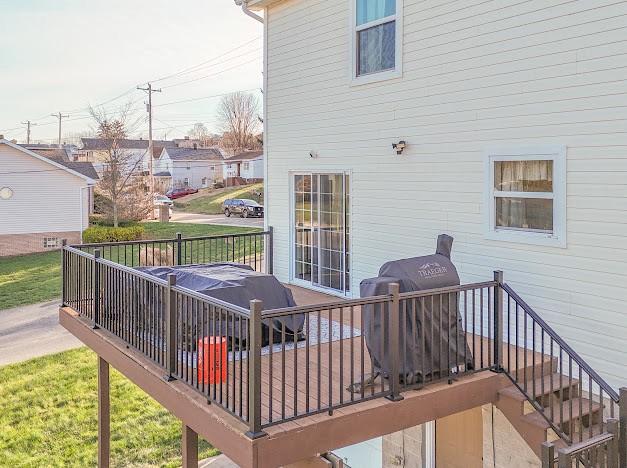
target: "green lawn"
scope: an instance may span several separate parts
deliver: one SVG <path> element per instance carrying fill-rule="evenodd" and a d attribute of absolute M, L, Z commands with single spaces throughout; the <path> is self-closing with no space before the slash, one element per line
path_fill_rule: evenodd
<path fill-rule="evenodd" d="M 15 307 L 20 305 L 40 302 L 60 297 L 61 279 L 61 253 L 56 251 L 18 256 L 0 258 L 0 310 Z"/>
<path fill-rule="evenodd" d="M 8 308 L 50 300 L 60 297 L 61 281 L 61 256 L 59 252 L 46 252 L 46 253 L 9 257 L 3 257 L 0 261 L 0 310 Z M 150 223 L 144 223 L 146 239 L 173 239 L 178 231 L 185 237 L 208 236 L 241 233 L 259 231 L 255 228 L 179 223 Z M 209 247 L 214 249 L 212 255 L 206 255 L 206 261 L 227 259 L 223 255 L 230 252 L 229 260 L 241 258 L 244 254 L 248 257 L 255 246 L 238 241 L 234 243 L 228 240 L 204 244 L 196 242 L 187 244 L 184 253 L 187 262 L 202 261 L 201 254 L 206 254 Z M 104 257 L 117 261 L 122 261 L 124 257 L 124 250 L 114 249 L 103 252 Z M 133 266 L 138 265 L 139 249 L 126 248 L 128 262 L 131 266 L 131 259 L 135 259 Z M 257 251 L 261 251 L 261 243 L 257 243 Z"/>
<path fill-rule="evenodd" d="M 15 467 L 76 467 L 97 466 L 97 389 L 96 354 L 83 348 L 7 366 L 0 369 L 0 465 Z M 111 448 L 112 466 L 146 466 L 181 467 L 181 423 L 150 397 L 112 368 L 111 377 Z M 218 451 L 201 439 L 199 443 L 199 455 L 204 458 L 216 455 Z"/>
<path fill-rule="evenodd" d="M 175 210 L 184 212 L 206 214 L 218 214 L 222 213 L 222 204 L 226 199 L 233 198 L 239 198 L 252 199 L 263 204 L 263 183 L 243 186 L 219 190 L 209 195 L 198 197 L 185 202 L 185 198 L 175 200 Z"/>

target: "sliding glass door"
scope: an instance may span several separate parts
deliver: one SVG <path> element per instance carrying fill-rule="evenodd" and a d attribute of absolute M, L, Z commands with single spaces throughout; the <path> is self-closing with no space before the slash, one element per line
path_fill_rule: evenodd
<path fill-rule="evenodd" d="M 319 287 L 345 292 L 349 291 L 350 282 L 349 259 L 350 248 L 349 217 L 348 209 L 349 177 L 343 173 L 304 173 L 294 175 L 294 236 L 293 240 L 294 252 L 294 279 Z"/>

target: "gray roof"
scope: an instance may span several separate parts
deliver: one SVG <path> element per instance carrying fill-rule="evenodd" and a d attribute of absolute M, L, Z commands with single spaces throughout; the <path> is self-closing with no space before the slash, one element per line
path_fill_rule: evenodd
<path fill-rule="evenodd" d="M 156 177 L 171 177 L 171 173 L 168 171 L 161 171 L 163 172 L 158 172 L 153 175 Z"/>
<path fill-rule="evenodd" d="M 21 145 L 28 149 L 40 155 L 57 162 L 69 162 L 70 158 L 68 152 L 65 148 L 51 147 L 36 147 L 29 145 Z"/>
<path fill-rule="evenodd" d="M 224 159 L 220 151 L 215 148 L 198 149 L 188 148 L 172 148 L 166 147 L 165 150 L 170 158 L 173 160 L 190 161 L 207 160 L 222 160 Z"/>
<path fill-rule="evenodd" d="M 82 149 L 87 150 L 105 150 L 110 148 L 112 144 L 112 139 L 92 138 L 81 138 L 82 145 Z M 121 139 L 117 141 L 117 147 L 124 149 L 147 149 L 149 145 L 149 141 L 144 139 Z M 170 147 L 175 147 L 176 145 L 173 141 L 161 140 L 153 140 L 153 146 Z"/>
<path fill-rule="evenodd" d="M 262 150 L 260 151 L 245 151 L 241 153 L 235 155 L 227 159 L 229 160 L 226 160 L 230 162 L 239 161 L 245 161 L 255 159 L 264 155 Z"/>
<path fill-rule="evenodd" d="M 72 170 L 92 179 L 97 180 L 99 179 L 98 175 L 92 163 L 90 162 L 61 161 L 56 161 L 60 164 Z"/>

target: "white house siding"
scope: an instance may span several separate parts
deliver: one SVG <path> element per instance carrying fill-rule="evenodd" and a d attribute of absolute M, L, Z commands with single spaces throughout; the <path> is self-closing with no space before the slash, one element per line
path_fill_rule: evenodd
<path fill-rule="evenodd" d="M 566 1 L 404 0 L 403 78 L 361 86 L 349 86 L 349 0 L 288 0 L 268 9 L 266 117 L 268 224 L 275 227 L 275 271 L 281 280 L 289 280 L 290 227 L 289 170 L 351 170 L 352 291 L 358 291 L 360 279 L 376 275 L 381 264 L 387 260 L 433 252 L 437 234 L 445 232 L 455 236 L 454 257 L 464 282 L 491 279 L 493 269 L 503 269 L 507 281 L 596 369 L 614 386 L 627 384 L 627 99 L 627 1 Z M 567 145 L 567 249 L 490 241 L 484 238 L 484 150 L 493 145 L 514 146 L 554 144 Z M 402 139 L 410 144 L 401 157 L 395 155 L 390 145 Z M 318 152 L 318 159 L 308 157 L 311 150 Z"/>
<path fill-rule="evenodd" d="M 7 200 L 0 200 L 0 235 L 35 233 L 81 231 L 89 226 L 89 198 L 87 184 L 85 180 L 6 145 L 0 144 L 0 188 L 9 187 L 13 192 L 13 196 Z"/>
<path fill-rule="evenodd" d="M 257 158 L 259 159 L 249 160 L 242 163 L 241 177 L 248 179 L 263 179 L 264 174 L 263 167 L 263 158 Z M 248 165 L 246 169 L 246 164 Z"/>
<path fill-rule="evenodd" d="M 214 180 L 222 180 L 221 171 L 221 161 L 174 161 L 172 175 L 174 186 L 184 186 L 185 178 L 188 178 L 190 187 L 197 188 L 210 187 Z M 205 179 L 205 183 L 203 185 L 203 179 Z"/>

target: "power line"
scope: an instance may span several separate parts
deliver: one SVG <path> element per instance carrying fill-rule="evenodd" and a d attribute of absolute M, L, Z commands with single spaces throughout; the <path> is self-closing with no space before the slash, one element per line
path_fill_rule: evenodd
<path fill-rule="evenodd" d="M 259 90 L 259 88 L 253 88 L 249 89 L 234 91 L 219 94 L 200 97 L 187 99 L 176 101 L 168 102 L 154 106 L 157 107 L 162 107 L 182 103 L 192 102 L 200 100 L 216 98 L 226 96 L 235 92 L 250 92 Z"/>
<path fill-rule="evenodd" d="M 27 125 L 27 144 L 30 144 L 31 126 L 31 125 L 35 126 L 38 124 L 34 123 L 33 123 L 29 120 L 26 121 L 21 123 Z"/>
<path fill-rule="evenodd" d="M 148 102 L 147 107 L 148 113 L 149 135 L 149 145 L 148 150 L 150 183 L 151 195 L 154 194 L 154 186 L 153 163 L 153 151 L 152 118 L 152 92 L 162 92 L 162 89 L 153 89 L 151 83 L 148 83 L 146 88 L 137 87 L 137 89 L 147 92 L 148 96 Z"/>
<path fill-rule="evenodd" d="M 51 114 L 51 116 L 58 118 L 58 146 L 61 147 L 62 123 L 62 119 L 65 118 L 69 118 L 69 115 L 64 115 L 60 112 L 56 113 L 58 114 Z"/>
<path fill-rule="evenodd" d="M 150 81 L 154 83 L 162 81 L 178 76 L 191 73 L 195 71 L 205 65 L 210 63 L 231 53 L 251 43 L 261 39 L 261 36 L 258 36 L 253 39 L 230 50 L 224 53 L 193 66 L 184 69 L 169 75 L 156 79 Z"/>
<path fill-rule="evenodd" d="M 207 75 L 188 80 L 163 87 L 164 89 L 191 83 L 204 79 L 219 75 L 226 72 L 257 61 L 260 58 L 256 57 L 257 58 L 238 64 L 226 69 Z"/>

